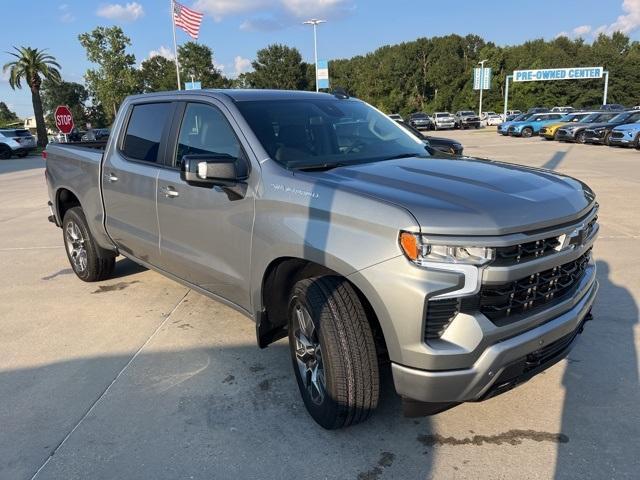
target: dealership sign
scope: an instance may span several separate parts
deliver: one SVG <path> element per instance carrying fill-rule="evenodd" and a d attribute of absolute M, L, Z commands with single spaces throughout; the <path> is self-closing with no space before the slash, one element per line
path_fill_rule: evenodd
<path fill-rule="evenodd" d="M 317 60 L 317 68 L 316 72 L 317 76 L 317 85 L 319 89 L 329 89 L 329 76 L 328 61 L 324 60 Z"/>
<path fill-rule="evenodd" d="M 572 68 L 546 69 L 534 70 L 517 70 L 513 72 L 513 82 L 519 82 L 538 81 L 561 80 L 597 79 L 602 78 L 604 74 L 604 67 L 574 67 Z"/>

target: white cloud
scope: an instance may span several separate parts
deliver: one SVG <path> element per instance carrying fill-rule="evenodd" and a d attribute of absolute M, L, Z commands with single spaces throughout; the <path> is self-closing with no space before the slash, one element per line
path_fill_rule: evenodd
<path fill-rule="evenodd" d="M 584 25 L 577 27 L 572 30 L 572 35 L 568 35 L 567 32 L 561 32 L 558 36 L 564 35 L 566 36 L 583 37 L 589 34 L 596 37 L 602 33 L 609 35 L 619 31 L 625 34 L 630 34 L 640 28 L 640 0 L 623 0 L 622 9 L 625 13 L 619 16 L 616 21 L 610 24 L 605 24 L 595 28 L 590 25 Z"/>
<path fill-rule="evenodd" d="M 107 4 L 100 7 L 96 13 L 98 16 L 113 20 L 126 21 L 134 21 L 143 16 L 144 12 L 142 5 L 136 2 L 132 2 L 125 5 L 119 4 Z"/>
<path fill-rule="evenodd" d="M 578 37 L 583 37 L 591 32 L 592 28 L 590 25 L 584 25 L 576 27 L 572 30 L 573 34 Z"/>
<path fill-rule="evenodd" d="M 301 20 L 316 16 L 326 19 L 332 19 L 341 17 L 350 13 L 355 9 L 354 0 L 316 0 L 312 2 L 307 0 L 197 0 L 193 8 L 209 15 L 216 21 L 221 21 L 225 16 L 242 15 L 247 15 L 251 17 L 243 21 L 240 26 L 240 30 L 254 30 L 269 31 L 283 28 L 288 25 L 295 25 Z"/>
<path fill-rule="evenodd" d="M 73 14 L 73 13 L 69 11 L 69 5 L 65 3 L 58 5 L 58 9 L 60 13 L 59 20 L 64 23 L 70 23 L 76 20 L 76 18 Z"/>
<path fill-rule="evenodd" d="M 236 56 L 234 60 L 234 72 L 236 76 L 237 76 L 248 71 L 252 68 L 250 59 L 244 58 L 240 56 Z"/>
<path fill-rule="evenodd" d="M 170 60 L 174 60 L 174 52 L 170 49 L 164 46 L 160 46 L 157 50 L 153 50 L 149 52 L 149 58 L 151 58 L 155 56 L 161 56 Z"/>
<path fill-rule="evenodd" d="M 201 11 L 208 14 L 214 18 L 214 20 L 219 21 L 226 16 L 240 14 L 255 11 L 268 7 L 272 2 L 265 0 L 246 0 L 242 1 L 236 0 L 198 0 L 195 4 L 193 8 L 198 11 Z"/>

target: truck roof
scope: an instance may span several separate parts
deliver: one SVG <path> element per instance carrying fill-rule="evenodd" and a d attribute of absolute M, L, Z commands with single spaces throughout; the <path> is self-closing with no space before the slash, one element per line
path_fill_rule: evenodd
<path fill-rule="evenodd" d="M 265 89 L 204 89 L 200 90 L 181 90 L 157 92 L 134 95 L 129 98 L 133 99 L 159 97 L 200 94 L 209 94 L 214 97 L 222 95 L 229 97 L 233 101 L 279 100 L 292 99 L 302 99 L 335 98 L 334 94 L 305 91 Z"/>

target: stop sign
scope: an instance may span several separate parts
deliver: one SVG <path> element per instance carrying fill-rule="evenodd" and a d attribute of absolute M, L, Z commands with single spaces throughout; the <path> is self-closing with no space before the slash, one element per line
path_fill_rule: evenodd
<path fill-rule="evenodd" d="M 70 110 L 67 106 L 62 105 L 57 107 L 54 114 L 56 126 L 60 132 L 66 135 L 72 132 L 74 125 L 72 114 Z"/>

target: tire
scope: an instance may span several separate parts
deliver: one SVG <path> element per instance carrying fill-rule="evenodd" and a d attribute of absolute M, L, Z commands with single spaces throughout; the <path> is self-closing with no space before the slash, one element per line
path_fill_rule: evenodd
<path fill-rule="evenodd" d="M 345 279 L 333 275 L 300 280 L 294 287 L 289 304 L 289 341 L 292 363 L 301 395 L 308 412 L 317 423 L 326 429 L 336 429 L 359 423 L 367 419 L 377 406 L 379 394 L 379 371 L 373 334 L 364 309 L 355 290 Z"/>
<path fill-rule="evenodd" d="M 521 136 L 524 138 L 531 138 L 533 135 L 533 129 L 529 127 L 526 127 L 522 129 Z"/>
<path fill-rule="evenodd" d="M 580 131 L 575 138 L 576 139 L 576 143 L 585 144 L 586 142 L 586 134 L 584 131 Z"/>
<path fill-rule="evenodd" d="M 70 264 L 75 274 L 82 280 L 86 282 L 93 282 L 103 280 L 109 277 L 114 270 L 115 262 L 115 254 L 104 250 L 97 245 L 89 230 L 87 222 L 81 207 L 73 207 L 65 213 L 62 226 L 65 249 Z"/>
<path fill-rule="evenodd" d="M 640 150 L 640 134 L 636 136 L 634 143 L 634 148 L 638 150 Z"/>
<path fill-rule="evenodd" d="M 24 151 L 16 154 L 18 158 L 25 158 L 28 154 L 28 152 Z"/>
<path fill-rule="evenodd" d="M 606 134 L 603 143 L 607 146 L 611 146 L 610 144 L 610 140 L 611 132 L 610 132 Z"/>
<path fill-rule="evenodd" d="M 4 144 L 0 144 L 0 158 L 1 160 L 5 160 L 10 159 L 12 155 L 12 151 L 11 148 Z"/>

